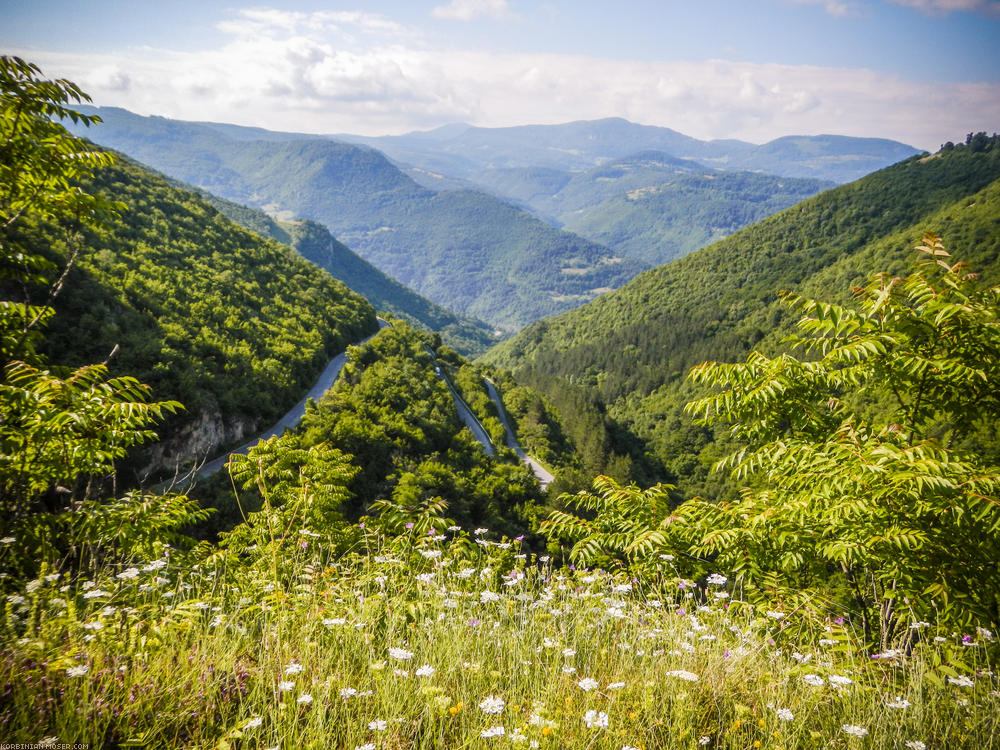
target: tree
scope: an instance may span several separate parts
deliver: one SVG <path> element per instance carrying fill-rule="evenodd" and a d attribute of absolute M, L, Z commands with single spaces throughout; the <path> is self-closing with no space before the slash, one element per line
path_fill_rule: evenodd
<path fill-rule="evenodd" d="M 702 424 L 727 423 L 741 448 L 717 464 L 744 485 L 735 503 L 695 498 L 671 510 L 667 487 L 622 488 L 600 477 L 593 492 L 561 499 L 587 512 L 592 520 L 554 513 L 545 528 L 576 543 L 572 552 L 582 561 L 604 552 L 642 561 L 664 553 L 683 554 L 691 561 L 710 559 L 753 599 L 793 606 L 848 607 L 856 612 L 870 640 L 883 648 L 905 644 L 914 632 L 907 624 L 928 619 L 955 625 L 997 622 L 1000 600 L 1000 470 L 988 463 L 976 432 L 993 431 L 1000 416 L 1000 287 L 982 289 L 964 264 L 953 263 L 938 237 L 928 235 L 920 248 L 924 260 L 904 279 L 881 273 L 855 292 L 856 304 L 843 307 L 785 293 L 785 301 L 802 312 L 798 334 L 786 341 L 792 352 L 770 357 L 755 351 L 743 363 L 704 363 L 692 369 L 691 380 L 720 390 L 687 405 Z"/>
<path fill-rule="evenodd" d="M 129 448 L 152 437 L 151 424 L 181 406 L 174 402 L 148 403 L 149 389 L 130 377 L 107 379 L 107 363 L 84 367 L 64 375 L 46 368 L 34 346 L 52 312 L 51 303 L 60 290 L 79 248 L 78 229 L 112 220 L 121 206 L 82 188 L 80 182 L 111 161 L 112 156 L 69 134 L 55 119 L 70 119 L 90 125 L 98 120 L 70 109 L 69 103 L 90 100 L 75 84 L 64 80 L 44 80 L 38 67 L 17 57 L 0 57 L 0 369 L 0 526 L 17 541 L 5 563 L 17 573 L 26 574 L 51 552 L 115 537 L 115 531 L 124 529 L 130 507 L 154 526 L 161 521 L 144 500 L 118 502 L 120 513 L 107 515 L 109 527 L 96 529 L 91 506 L 84 502 L 102 486 L 93 479 L 113 473 L 115 460 L 124 456 Z M 25 226 L 44 221 L 59 227 L 70 251 L 67 266 L 59 270 L 21 234 Z M 172 528 L 198 515 L 193 506 L 165 497 L 157 507 L 173 518 Z M 118 548 L 128 548 L 127 539 L 119 539 Z M 78 536 L 86 528 L 90 540 Z"/>
<path fill-rule="evenodd" d="M 918 249 L 925 255 L 915 271 L 903 279 L 880 274 L 856 291 L 854 307 L 833 305 L 786 293 L 785 301 L 805 314 L 798 324 L 804 335 L 791 337 L 788 344 L 813 358 L 800 360 L 787 353 L 771 358 L 757 352 L 738 364 L 703 363 L 690 373 L 694 381 L 723 389 L 688 405 L 704 423 L 726 421 L 744 447 L 719 463 L 745 485 L 738 503 L 693 502 L 683 508 L 683 519 L 694 533 L 692 552 L 717 556 L 718 564 L 745 580 L 816 593 L 833 571 L 844 575 L 867 632 L 884 646 L 907 635 L 906 621 L 935 617 L 954 622 L 997 621 L 1000 576 L 1000 475 L 977 451 L 960 449 L 980 423 L 995 423 L 1000 415 L 1000 287 L 982 289 L 963 263 L 952 263 L 939 238 L 929 235 Z"/>

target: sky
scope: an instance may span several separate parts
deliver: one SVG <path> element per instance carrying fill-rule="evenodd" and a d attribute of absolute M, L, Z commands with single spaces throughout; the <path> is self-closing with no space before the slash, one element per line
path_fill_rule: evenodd
<path fill-rule="evenodd" d="M 123 107 L 139 114 L 233 123 L 296 132 L 375 135 L 396 134 L 459 122 L 489 127 L 620 117 L 642 124 L 668 127 L 700 139 L 735 138 L 759 144 L 784 135 L 835 134 L 893 139 L 930 151 L 977 131 L 1000 132 L 1000 0 L 503 0 L 277 0 L 259 5 L 232 0 L 169 0 L 162 2 L 107 0 L 0 0 L 0 54 L 15 54 L 41 66 L 46 77 L 65 77 L 81 85 L 97 105 Z"/>

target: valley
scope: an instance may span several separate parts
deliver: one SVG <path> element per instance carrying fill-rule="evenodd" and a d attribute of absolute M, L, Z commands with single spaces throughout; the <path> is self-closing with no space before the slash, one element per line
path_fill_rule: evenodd
<path fill-rule="evenodd" d="M 139 115 L 92 105 L 81 88 L 15 56 L 0 57 L 0 737 L 16 744 L 110 747 L 434 749 L 443 747 L 650 750 L 659 747 L 989 749 L 1000 735 L 1000 438 L 1000 136 L 978 132 L 929 154 L 886 139 L 791 135 L 766 142 L 703 140 L 617 118 L 500 128 L 459 125 L 389 137 L 321 136 Z"/>

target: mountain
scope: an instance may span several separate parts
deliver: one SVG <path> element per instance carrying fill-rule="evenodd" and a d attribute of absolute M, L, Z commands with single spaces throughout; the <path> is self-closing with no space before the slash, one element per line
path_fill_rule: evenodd
<path fill-rule="evenodd" d="M 654 151 L 637 153 L 585 171 L 572 173 L 546 168 L 515 168 L 483 172 L 478 179 L 496 192 L 522 202 L 564 228 L 613 249 L 617 254 L 657 265 L 682 256 L 836 184 L 812 179 L 780 177 L 752 172 L 711 169 L 693 161 Z"/>
<path fill-rule="evenodd" d="M 826 135 L 786 137 L 761 145 L 735 140 L 701 141 L 667 128 L 634 124 L 619 117 L 554 125 L 533 125 L 499 128 L 484 128 L 458 125 L 397 136 L 368 137 L 338 134 L 337 139 L 374 146 L 396 160 L 434 172 L 476 181 L 480 173 L 490 170 L 523 167 L 541 167 L 567 171 L 580 171 L 642 151 L 662 151 L 679 158 L 695 159 L 708 166 L 737 170 L 755 170 L 786 177 L 810 178 L 845 183 L 918 153 L 916 149 L 893 140 Z"/>
<path fill-rule="evenodd" d="M 459 315 L 428 300 L 379 270 L 333 237 L 324 225 L 303 219 L 279 222 L 261 211 L 200 191 L 202 197 L 235 222 L 262 235 L 290 245 L 304 257 L 327 271 L 335 278 L 366 298 L 377 310 L 408 321 L 415 326 L 440 333 L 445 344 L 470 357 L 479 354 L 498 341 L 486 323 L 473 318 Z"/>
<path fill-rule="evenodd" d="M 1000 277 L 1000 141 L 994 139 L 985 146 L 964 146 L 910 159 L 810 199 L 690 255 L 640 275 L 628 285 L 572 312 L 537 322 L 489 352 L 484 361 L 515 370 L 519 381 L 555 395 L 563 385 L 588 389 L 606 405 L 609 414 L 632 435 L 644 441 L 650 454 L 663 463 L 663 477 L 678 478 L 689 492 L 706 492 L 706 468 L 719 453 L 722 437 L 693 426 L 681 408 L 694 392 L 683 377 L 689 368 L 705 360 L 732 361 L 743 357 L 755 346 L 777 347 L 793 321 L 776 294 L 786 288 L 825 299 L 849 297 L 850 288 L 877 271 L 904 272 L 924 231 L 937 231 L 958 259 L 971 261 L 987 280 Z"/>
<path fill-rule="evenodd" d="M 377 329 L 374 308 L 364 299 L 286 246 L 238 226 L 199 196 L 122 159 L 117 165 L 98 172 L 91 187 L 126 205 L 119 220 L 100 231 L 87 230 L 82 237 L 83 248 L 55 302 L 56 314 L 46 331 L 43 349 L 53 365 L 74 366 L 103 361 L 118 347 L 111 364 L 113 373 L 132 375 L 152 387 L 154 400 L 179 400 L 186 409 L 162 425 L 161 440 L 134 462 L 141 475 L 209 456 L 267 426 L 300 399 L 333 355 Z M 23 230 L 31 247 L 44 248 L 61 267 L 67 252 L 44 223 Z"/>
<path fill-rule="evenodd" d="M 105 122 L 87 135 L 163 172 L 237 202 L 263 209 L 280 218 L 304 217 L 325 224 L 342 241 L 386 273 L 436 303 L 482 319 L 496 327 L 515 329 L 543 316 L 569 309 L 629 280 L 646 265 L 616 256 L 609 249 L 548 225 L 520 209 L 493 196 L 469 190 L 435 192 L 415 183 L 375 149 L 318 138 L 254 140 L 246 129 L 238 129 L 239 137 L 231 135 L 231 128 L 137 116 L 120 109 L 86 109 L 101 115 Z"/>

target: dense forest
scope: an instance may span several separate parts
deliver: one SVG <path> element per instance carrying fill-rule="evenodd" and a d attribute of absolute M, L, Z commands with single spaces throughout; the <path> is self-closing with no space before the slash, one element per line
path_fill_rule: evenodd
<path fill-rule="evenodd" d="M 796 320 L 778 298 L 782 289 L 829 295 L 842 302 L 867 275 L 883 268 L 899 274 L 911 264 L 914 246 L 924 231 L 938 231 L 956 252 L 980 269 L 985 280 L 995 279 L 1000 233 L 996 220 L 1000 173 L 1000 151 L 989 141 L 975 145 L 946 148 L 933 156 L 914 157 L 848 185 L 823 193 L 700 251 L 642 275 L 622 289 L 577 310 L 536 323 L 488 353 L 486 362 L 515 370 L 520 381 L 538 388 L 551 399 L 566 385 L 589 390 L 619 424 L 646 442 L 647 448 L 668 471 L 661 478 L 679 481 L 689 493 L 720 492 L 707 472 L 726 437 L 691 423 L 682 408 L 696 394 L 685 377 L 690 368 L 706 360 L 730 360 L 744 356 L 757 345 L 775 348 Z"/>
<path fill-rule="evenodd" d="M 178 189 L 136 165 L 121 161 L 103 169 L 87 183 L 87 189 L 113 196 L 122 205 L 120 221 L 101 227 L 83 226 L 67 243 L 56 226 L 45 222 L 20 225 L 14 240 L 42 249 L 48 261 L 62 268 L 73 255 L 63 290 L 54 300 L 55 315 L 40 349 L 54 365 L 75 367 L 110 357 L 111 372 L 133 375 L 152 388 L 156 398 L 180 401 L 186 408 L 161 427 L 163 441 L 136 468 L 159 471 L 193 459 L 203 459 L 269 425 L 298 400 L 332 356 L 376 329 L 375 312 L 368 302 L 285 246 L 240 228 L 193 193 Z"/>
<path fill-rule="evenodd" d="M 421 328 L 440 333 L 447 344 L 467 355 L 477 355 L 497 340 L 490 328 L 481 321 L 457 314 L 431 302 L 380 271 L 334 238 L 323 225 L 304 219 L 279 222 L 260 210 L 247 207 L 202 191 L 202 196 L 220 211 L 241 226 L 291 246 L 307 259 L 315 263 L 351 289 L 365 297 L 378 310 L 405 319 Z"/>

